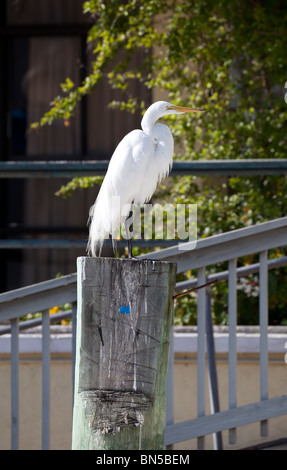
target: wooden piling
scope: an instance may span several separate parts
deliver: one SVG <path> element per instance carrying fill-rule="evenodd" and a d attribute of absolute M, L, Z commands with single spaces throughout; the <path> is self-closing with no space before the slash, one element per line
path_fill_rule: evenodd
<path fill-rule="evenodd" d="M 106 258 L 96 258 L 80 257 L 78 261 L 78 298 L 75 388 L 72 449 L 77 450 L 141 450 L 164 449 L 164 435 L 166 395 L 166 380 L 170 335 L 173 318 L 173 297 L 175 285 L 176 265 L 171 263 L 155 261 Z"/>

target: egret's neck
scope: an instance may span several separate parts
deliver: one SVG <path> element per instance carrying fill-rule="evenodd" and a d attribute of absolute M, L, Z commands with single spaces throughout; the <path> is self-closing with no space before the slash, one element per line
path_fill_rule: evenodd
<path fill-rule="evenodd" d="M 153 109 L 151 106 L 145 113 L 141 122 L 141 126 L 143 130 L 146 134 L 151 134 L 153 129 L 156 122 L 161 116 L 158 111 L 157 109 Z"/>

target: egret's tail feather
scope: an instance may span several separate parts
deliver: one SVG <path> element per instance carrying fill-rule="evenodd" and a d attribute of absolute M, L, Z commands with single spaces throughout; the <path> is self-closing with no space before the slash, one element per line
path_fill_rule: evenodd
<path fill-rule="evenodd" d="M 88 253 L 93 257 L 97 257 L 101 256 L 101 254 L 104 242 L 105 239 L 109 238 L 109 232 L 105 225 L 105 216 L 104 218 L 105 213 L 99 199 L 97 200 L 90 210 L 88 225 L 89 223 L 89 238 L 87 248 Z"/>
<path fill-rule="evenodd" d="M 88 254 L 94 257 L 97 257 L 101 255 L 102 247 L 103 249 L 104 239 L 97 223 L 97 220 L 95 212 L 95 207 L 96 203 L 91 207 L 90 211 L 88 225 L 89 223 L 89 238 L 88 242 L 87 249 Z"/>
<path fill-rule="evenodd" d="M 109 197 L 105 181 L 101 188 L 100 192 L 96 201 L 90 210 L 89 219 L 89 239 L 87 249 L 88 252 L 91 256 L 96 257 L 101 256 L 102 249 L 104 244 L 104 241 L 112 236 L 114 253 L 116 248 L 115 240 L 118 236 L 118 232 L 116 228 L 118 227 L 120 219 L 120 207 L 113 203 L 113 199 Z"/>

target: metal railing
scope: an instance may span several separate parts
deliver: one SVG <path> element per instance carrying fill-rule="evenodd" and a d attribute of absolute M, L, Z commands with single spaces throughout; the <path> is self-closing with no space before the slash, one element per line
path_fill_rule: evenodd
<path fill-rule="evenodd" d="M 85 160 L 77 161 L 62 161 L 16 161 L 0 162 L 0 178 L 44 178 L 48 177 L 59 178 L 67 178 L 85 176 L 104 176 L 106 172 L 109 162 L 105 160 L 99 161 L 100 160 L 90 161 Z M 287 172 L 287 159 L 235 159 L 233 160 L 209 160 L 187 161 L 174 161 L 170 175 L 172 176 L 187 175 L 201 175 L 205 176 L 210 175 L 250 175 L 277 174 L 281 175 Z"/>
<path fill-rule="evenodd" d="M 267 419 L 287 413 L 287 395 L 268 399 L 268 270 L 287 265 L 287 256 L 268 261 L 267 254 L 269 249 L 287 246 L 287 217 L 258 225 L 221 234 L 198 241 L 195 248 L 187 243 L 183 252 L 182 247 L 176 246 L 152 253 L 143 255 L 147 258 L 177 262 L 178 273 L 188 270 L 197 270 L 197 279 L 177 283 L 176 290 L 183 290 L 216 278 L 220 281 L 227 280 L 228 284 L 229 348 L 229 409 L 205 415 L 205 361 L 206 349 L 205 345 L 207 322 L 206 313 L 210 307 L 210 297 L 205 288 L 198 290 L 197 315 L 198 323 L 197 380 L 198 384 L 197 403 L 197 418 L 179 423 L 173 424 L 173 409 L 172 405 L 173 387 L 173 358 L 172 347 L 168 373 L 167 414 L 167 425 L 165 431 L 165 445 L 169 446 L 177 442 L 197 437 L 199 449 L 204 447 L 204 434 L 219 433 L 223 430 L 230 429 L 230 444 L 236 441 L 236 427 L 257 421 L 261 421 L 261 433 L 264 437 L 267 433 Z M 19 323 L 19 317 L 28 313 L 42 312 L 42 356 L 43 360 L 42 433 L 42 449 L 49 449 L 49 425 L 50 403 L 49 398 L 50 380 L 50 321 L 54 318 L 49 315 L 49 308 L 69 302 L 72 304 L 73 333 L 73 345 L 75 345 L 77 285 L 76 274 L 72 274 L 24 288 L 0 294 L 0 322 L 9 320 L 11 324 L 1 329 L 0 335 L 11 331 L 11 449 L 18 449 L 18 439 L 19 417 L 18 408 L 19 330 L 24 326 L 32 326 L 30 322 Z M 260 321 L 260 400 L 253 404 L 237 407 L 236 366 L 237 359 L 236 342 L 237 310 L 237 291 L 236 286 L 237 278 L 255 272 L 259 272 L 260 288 L 259 299 Z M 259 263 L 244 267 L 237 268 L 237 258 L 259 252 Z M 228 261 L 228 270 L 223 272 L 206 276 L 206 268 L 222 261 Z M 214 371 L 215 364 L 214 357 L 209 353 L 209 372 Z M 212 332 L 208 337 L 208 352 L 212 343 Z M 217 392 L 215 383 L 213 400 Z"/>
<path fill-rule="evenodd" d="M 90 176 L 104 176 L 107 170 L 109 162 L 108 160 L 94 160 L 66 161 L 64 155 L 63 158 L 56 161 L 24 161 L 24 156 L 22 161 L 0 161 L 0 179 L 28 178 L 66 178 Z M 287 174 L 287 159 L 250 159 L 216 160 L 180 161 L 174 161 L 170 175 L 171 176 L 192 175 L 197 176 L 266 175 L 278 175 Z M 86 240 L 60 239 L 18 239 L 0 239 L 0 249 L 32 249 L 55 248 L 65 249 L 76 248 L 86 249 Z M 166 247 L 174 244 L 174 240 L 135 240 L 133 245 L 143 248 L 147 247 L 151 249 L 158 247 Z M 125 242 L 119 240 L 118 245 L 120 247 L 125 246 Z M 39 156 L 34 158 L 38 160 Z"/>
<path fill-rule="evenodd" d="M 59 317 L 50 317 L 49 309 L 56 305 L 61 305 L 68 302 L 72 304 L 72 310 L 70 314 L 72 318 L 73 331 L 72 350 L 73 371 L 74 371 L 75 357 L 76 321 L 76 305 L 77 298 L 76 275 L 72 274 L 61 278 L 44 282 L 27 287 L 8 292 L 0 295 L 0 323 L 5 322 L 9 320 L 11 324 L 10 328 L 6 326 L 0 330 L 0 334 L 11 333 L 11 449 L 14 450 L 18 449 L 19 424 L 19 395 L 18 391 L 19 361 L 19 329 L 35 326 L 41 319 L 42 329 L 42 450 L 49 449 L 50 421 L 50 320 L 59 320 Z M 40 319 L 19 323 L 19 317 L 28 314 L 38 312 L 42 312 L 42 318 Z"/>
<path fill-rule="evenodd" d="M 146 258 L 161 259 L 172 262 L 177 262 L 177 273 L 196 269 L 198 273 L 198 283 L 203 284 L 206 280 L 206 268 L 220 262 L 228 261 L 228 271 L 220 276 L 227 278 L 228 286 L 228 317 L 229 339 L 228 367 L 229 375 L 229 409 L 205 416 L 205 346 L 206 324 L 206 306 L 207 302 L 205 288 L 198 291 L 197 314 L 198 337 L 197 368 L 198 393 L 197 398 L 197 419 L 168 425 L 165 434 L 165 444 L 167 445 L 197 437 L 198 441 L 198 448 L 204 448 L 204 435 L 219 432 L 229 428 L 229 442 L 233 445 L 236 441 L 235 427 L 257 421 L 261 421 L 261 436 L 267 435 L 267 419 L 287 413 L 287 395 L 279 397 L 268 399 L 268 270 L 271 266 L 271 261 L 268 267 L 268 250 L 275 248 L 287 246 L 287 217 L 261 224 L 225 233 L 197 241 L 196 249 L 188 251 L 188 242 L 184 251 L 181 246 L 168 248 L 145 256 Z M 250 405 L 237 407 L 236 367 L 237 363 L 236 338 L 237 316 L 237 277 L 240 272 L 237 268 L 237 258 L 256 253 L 260 254 L 258 267 L 260 288 L 259 295 L 260 354 L 260 401 Z M 172 416 L 167 421 L 172 423 Z"/>

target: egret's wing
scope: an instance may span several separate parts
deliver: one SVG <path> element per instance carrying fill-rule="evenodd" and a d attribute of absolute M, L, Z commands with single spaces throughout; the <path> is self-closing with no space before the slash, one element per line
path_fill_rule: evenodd
<path fill-rule="evenodd" d="M 132 202 L 138 203 L 145 202 L 141 200 L 140 190 L 147 171 L 147 167 L 151 159 L 153 151 L 153 142 L 151 138 L 138 129 L 128 134 L 118 145 L 110 161 L 107 173 L 103 182 L 96 201 L 90 211 L 90 228 L 88 249 L 94 257 L 101 251 L 104 239 L 109 238 L 110 233 L 115 239 L 122 216 L 128 216 L 130 206 Z"/>
<path fill-rule="evenodd" d="M 174 146 L 172 134 L 167 126 L 162 124 L 156 124 L 153 129 L 152 133 L 150 137 L 152 142 L 152 148 L 150 151 L 148 164 L 145 167 L 145 172 L 140 188 L 138 189 L 139 203 L 141 204 L 149 201 L 154 193 L 159 182 L 161 182 L 169 173 L 172 166 L 172 162 Z"/>
<path fill-rule="evenodd" d="M 113 240 L 118 235 L 121 218 L 127 218 L 129 214 L 131 203 L 142 204 L 150 200 L 158 184 L 169 172 L 172 164 L 173 150 L 173 137 L 168 127 L 161 124 L 156 124 L 151 135 L 147 135 L 143 131 L 137 130 L 130 132 L 118 145 L 110 161 L 109 167 L 96 201 L 90 212 L 90 229 L 88 249 L 93 256 L 100 254 L 104 239 L 112 235 Z"/>
<path fill-rule="evenodd" d="M 154 127 L 153 131 L 153 135 L 157 142 L 156 148 L 154 156 L 158 178 L 158 182 L 162 181 L 169 173 L 172 166 L 174 147 L 174 143 L 172 134 L 170 130 L 166 125 L 157 123 Z"/>

